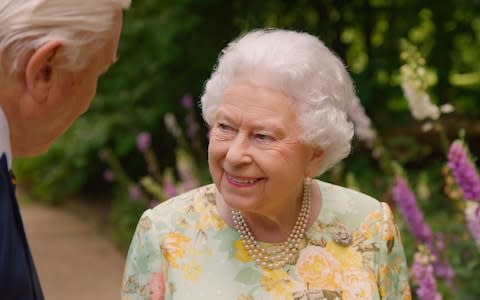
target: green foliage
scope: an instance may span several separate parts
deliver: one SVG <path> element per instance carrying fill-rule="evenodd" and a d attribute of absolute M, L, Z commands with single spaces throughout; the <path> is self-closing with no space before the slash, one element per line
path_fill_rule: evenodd
<path fill-rule="evenodd" d="M 179 99 L 186 93 L 191 93 L 197 101 L 220 50 L 241 32 L 260 27 L 279 27 L 305 31 L 318 35 L 326 44 L 345 59 L 353 74 L 362 101 L 377 125 L 384 133 L 410 122 L 407 106 L 398 87 L 398 49 L 400 38 L 407 37 L 422 45 L 421 51 L 435 68 L 439 78 L 433 94 L 441 95 L 440 103 L 453 102 L 459 113 L 473 121 L 479 114 L 476 93 L 479 83 L 480 62 L 476 59 L 480 41 L 480 21 L 477 3 L 469 1 L 452 1 L 439 5 L 432 1 L 376 1 L 358 0 L 347 3 L 335 1 L 293 1 L 287 2 L 275 0 L 259 1 L 202 1 L 185 0 L 168 3 L 146 0 L 134 4 L 126 14 L 119 52 L 119 60 L 101 81 L 96 98 L 87 114 L 77 122 L 47 155 L 33 160 L 29 159 L 18 163 L 19 175 L 35 183 L 34 192 L 43 198 L 59 199 L 82 188 L 101 188 L 98 183 L 99 170 L 97 152 L 105 146 L 111 147 L 120 160 L 135 170 L 138 161 L 134 156 L 135 135 L 144 129 L 154 134 L 155 151 L 163 154 L 161 164 L 165 166 L 173 163 L 175 142 L 166 132 L 160 121 L 166 112 L 172 112 L 181 118 Z M 207 130 L 203 127 L 201 136 L 205 136 Z M 196 118 L 201 119 L 197 108 Z M 393 125 L 392 118 L 398 120 Z"/>
<path fill-rule="evenodd" d="M 137 224 L 141 215 L 145 211 L 146 207 L 144 203 L 140 202 L 133 202 L 128 200 L 128 193 L 123 189 L 117 189 L 115 196 L 115 200 L 112 206 L 110 217 L 112 223 L 115 224 L 113 234 L 113 240 L 124 249 L 128 249 L 128 246 L 133 236 Z"/>

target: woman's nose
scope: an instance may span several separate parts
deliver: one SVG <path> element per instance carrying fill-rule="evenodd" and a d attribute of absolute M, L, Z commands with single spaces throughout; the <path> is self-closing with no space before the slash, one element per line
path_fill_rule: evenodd
<path fill-rule="evenodd" d="M 251 162 L 251 157 L 249 153 L 249 138 L 241 134 L 238 134 L 233 140 L 227 151 L 226 158 L 227 161 L 232 164 L 243 164 Z"/>

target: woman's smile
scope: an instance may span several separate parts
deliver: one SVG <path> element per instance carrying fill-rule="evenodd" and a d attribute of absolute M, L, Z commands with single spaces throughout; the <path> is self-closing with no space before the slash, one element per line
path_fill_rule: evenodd
<path fill-rule="evenodd" d="M 225 173 L 225 177 L 228 182 L 229 183 L 233 186 L 237 188 L 247 188 L 255 186 L 259 182 L 266 178 L 259 177 L 261 178 L 250 177 L 240 176 L 235 176 L 226 172 Z"/>

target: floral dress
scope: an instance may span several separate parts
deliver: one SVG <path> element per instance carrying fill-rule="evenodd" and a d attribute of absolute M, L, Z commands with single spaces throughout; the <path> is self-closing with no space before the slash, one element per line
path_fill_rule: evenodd
<path fill-rule="evenodd" d="M 122 299 L 166 299 L 225 299 L 242 300 L 265 299 L 326 299 L 330 300 L 411 299 L 403 248 L 389 207 L 366 195 L 349 189 L 319 181 L 314 182 L 319 185 L 322 196 L 322 209 L 317 219 L 306 233 L 300 253 L 282 268 L 273 270 L 263 269 L 254 263 L 245 248 L 238 233 L 224 222 L 218 214 L 215 205 L 215 185 L 209 185 L 201 187 L 171 199 L 144 213 L 139 222 L 129 250 L 122 286 Z M 277 245 L 263 243 L 267 247 L 276 247 Z"/>

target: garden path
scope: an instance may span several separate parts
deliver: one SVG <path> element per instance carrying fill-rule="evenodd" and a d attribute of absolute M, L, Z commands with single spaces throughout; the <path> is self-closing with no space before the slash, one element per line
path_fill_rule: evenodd
<path fill-rule="evenodd" d="M 76 204 L 72 207 L 52 207 L 30 202 L 21 201 L 21 211 L 29 242 L 46 300 L 54 300 L 115 300 L 120 298 L 120 288 L 124 262 L 124 256 L 109 240 L 98 217 L 91 217 L 98 214 L 98 207 L 85 207 L 85 204 Z"/>

